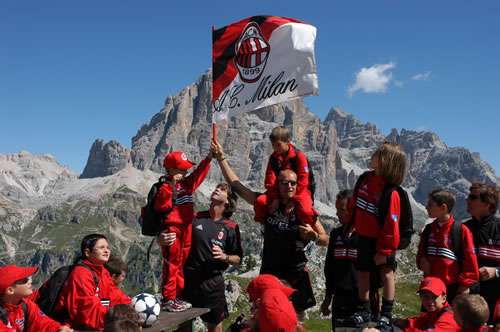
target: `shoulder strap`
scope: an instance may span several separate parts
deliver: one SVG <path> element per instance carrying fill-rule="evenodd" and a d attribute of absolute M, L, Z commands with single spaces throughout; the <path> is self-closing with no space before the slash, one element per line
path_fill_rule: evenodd
<path fill-rule="evenodd" d="M 366 171 L 359 176 L 356 182 L 352 192 L 352 199 L 356 199 L 358 192 L 360 184 L 363 182 L 370 173 L 369 171 Z M 353 225 L 355 220 L 355 218 L 356 204 L 355 204 L 353 209 L 349 223 L 349 224 Z"/>
<path fill-rule="evenodd" d="M 272 155 L 270 156 L 269 162 L 276 176 L 278 176 L 280 169 L 277 158 Z"/>
<path fill-rule="evenodd" d="M 391 184 L 386 184 L 381 195 L 381 197 L 378 203 L 378 219 L 380 228 L 384 227 L 385 220 L 386 220 L 390 205 L 392 193 L 397 190 L 397 186 L 395 186 Z"/>
<path fill-rule="evenodd" d="M 8 323 L 8 315 L 6 309 L 2 306 L 0 306 L 0 319 L 6 326 Z"/>
<path fill-rule="evenodd" d="M 431 224 L 427 224 L 422 232 L 422 236 L 421 241 L 423 241 L 424 255 L 426 254 L 426 249 L 428 245 L 428 240 L 430 235 L 431 229 Z"/>
<path fill-rule="evenodd" d="M 99 280 L 95 272 L 88 266 L 82 262 L 80 262 L 75 265 L 83 267 L 86 269 L 91 272 L 94 282 L 96 289 L 97 289 L 99 284 Z"/>
<path fill-rule="evenodd" d="M 29 318 L 27 305 L 23 300 L 21 304 L 24 316 L 24 321 L 23 332 L 27 331 L 29 326 Z"/>
<path fill-rule="evenodd" d="M 451 238 L 452 250 L 456 256 L 457 262 L 460 266 L 462 262 L 463 253 L 462 250 L 462 223 L 457 220 L 454 220 L 453 225 L 451 231 Z"/>

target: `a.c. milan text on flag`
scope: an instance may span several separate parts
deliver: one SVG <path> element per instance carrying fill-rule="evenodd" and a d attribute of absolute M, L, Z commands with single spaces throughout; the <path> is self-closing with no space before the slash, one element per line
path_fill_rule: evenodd
<path fill-rule="evenodd" d="M 254 16 L 213 31 L 213 90 L 212 98 L 214 114 L 213 121 L 217 122 L 242 112 L 246 112 L 299 97 L 318 94 L 318 83 L 314 51 L 314 45 L 316 34 L 315 27 L 295 19 L 273 16 Z"/>

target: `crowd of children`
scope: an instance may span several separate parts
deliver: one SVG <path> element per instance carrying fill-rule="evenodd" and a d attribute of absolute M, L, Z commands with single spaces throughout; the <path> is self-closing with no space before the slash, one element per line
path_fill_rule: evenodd
<path fill-rule="evenodd" d="M 238 225 L 228 219 L 235 208 L 232 190 L 255 207 L 255 220 L 263 225 L 264 246 L 261 273 L 248 287 L 249 297 L 253 304 L 253 318 L 240 326 L 243 331 L 296 331 L 302 329 L 303 311 L 316 304 L 303 250 L 310 241 L 328 247 L 325 264 L 326 293 L 320 309 L 324 315 L 332 314 L 332 328 L 361 328 L 374 321 L 375 327 L 364 330 L 391 331 L 397 329 L 405 331 L 480 331 L 498 322 L 500 287 L 500 221 L 496 216 L 500 191 L 496 187 L 478 183 L 472 185 L 466 203 L 472 219 L 463 224 L 453 218 L 454 195 L 447 190 L 437 189 L 430 192 L 426 208 L 431 221 L 421 232 L 415 264 L 425 275 L 418 290 L 423 312 L 416 318 L 395 319 L 392 314 L 395 297 L 396 252 L 407 239 L 400 226 L 408 218 L 405 193 L 400 187 L 405 178 L 406 156 L 397 144 L 384 143 L 373 154 L 370 163 L 371 170 L 361 175 L 352 191 L 342 191 L 337 195 L 336 206 L 340 226 L 327 235 L 314 208 L 314 177 L 308 160 L 304 153 L 291 144 L 291 135 L 286 127 L 277 127 L 271 132 L 270 139 L 274 151 L 267 165 L 265 183 L 266 193 L 257 193 L 243 185 L 229 165 L 219 144 L 212 143 L 209 155 L 187 176 L 188 172 L 194 165 L 181 150 L 168 153 L 163 162 L 167 175 L 153 202 L 155 211 L 162 215 L 162 231 L 159 237 L 163 258 L 161 293 L 163 310 L 176 312 L 189 309 L 194 301 L 213 310 L 213 314 L 204 318 L 210 331 L 222 331 L 221 323 L 227 316 L 222 273 L 228 266 L 240 264 L 242 253 Z M 31 277 L 38 269 L 11 265 L 0 267 L 0 331 L 67 332 L 73 328 L 112 331 L 141 331 L 137 316 L 130 306 L 131 299 L 118 287 L 127 274 L 127 265 L 117 257 L 112 258 L 108 241 L 104 235 L 90 234 L 81 241 L 81 255 L 72 266 L 53 301 L 50 312 L 44 313 L 36 304 L 50 280 L 33 294 Z M 208 174 L 212 158 L 216 159 L 228 184 L 220 184 L 212 194 L 210 211 L 195 215 L 193 194 Z M 217 295 L 209 302 L 211 285 L 216 285 Z M 193 235 L 193 221 L 200 232 Z M 382 286 L 382 297 L 380 302 L 379 290 Z"/>

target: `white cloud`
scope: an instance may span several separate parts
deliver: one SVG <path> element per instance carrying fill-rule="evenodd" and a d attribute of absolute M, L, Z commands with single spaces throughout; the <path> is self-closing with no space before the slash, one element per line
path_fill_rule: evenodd
<path fill-rule="evenodd" d="M 363 67 L 356 75 L 356 79 L 353 85 L 348 88 L 348 95 L 352 97 L 356 92 L 360 90 L 366 93 L 383 93 L 386 91 L 389 84 L 392 79 L 392 73 L 389 71 L 394 68 L 395 64 L 392 62 L 385 64 L 376 64 L 372 66 L 367 68 Z"/>
<path fill-rule="evenodd" d="M 424 73 L 419 73 L 413 76 L 411 80 L 424 81 L 429 79 L 431 75 L 431 71 L 428 71 Z"/>
<path fill-rule="evenodd" d="M 402 81 L 394 81 L 394 85 L 398 87 L 402 87 L 404 86 L 404 82 Z"/>

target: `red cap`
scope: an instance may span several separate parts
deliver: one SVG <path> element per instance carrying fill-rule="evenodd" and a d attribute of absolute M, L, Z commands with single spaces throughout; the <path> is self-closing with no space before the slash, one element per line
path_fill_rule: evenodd
<path fill-rule="evenodd" d="M 21 267 L 14 265 L 8 265 L 0 267 L 0 294 L 4 294 L 5 290 L 12 285 L 17 281 L 30 276 L 34 274 L 38 271 L 38 267 Z"/>
<path fill-rule="evenodd" d="M 262 274 L 253 279 L 247 287 L 247 291 L 252 302 L 256 300 L 261 297 L 263 292 L 270 289 L 277 289 L 284 293 L 286 297 L 289 297 L 295 290 L 291 288 L 286 286 L 276 277 L 272 275 L 268 274 Z"/>
<path fill-rule="evenodd" d="M 169 169 L 189 170 L 195 163 L 189 161 L 185 153 L 181 151 L 173 151 L 166 155 L 164 159 L 163 164 L 164 168 Z"/>
<path fill-rule="evenodd" d="M 434 277 L 427 277 L 422 280 L 420 285 L 419 292 L 425 290 L 430 292 L 436 296 L 439 296 L 443 294 L 446 294 L 446 286 L 441 279 Z"/>

